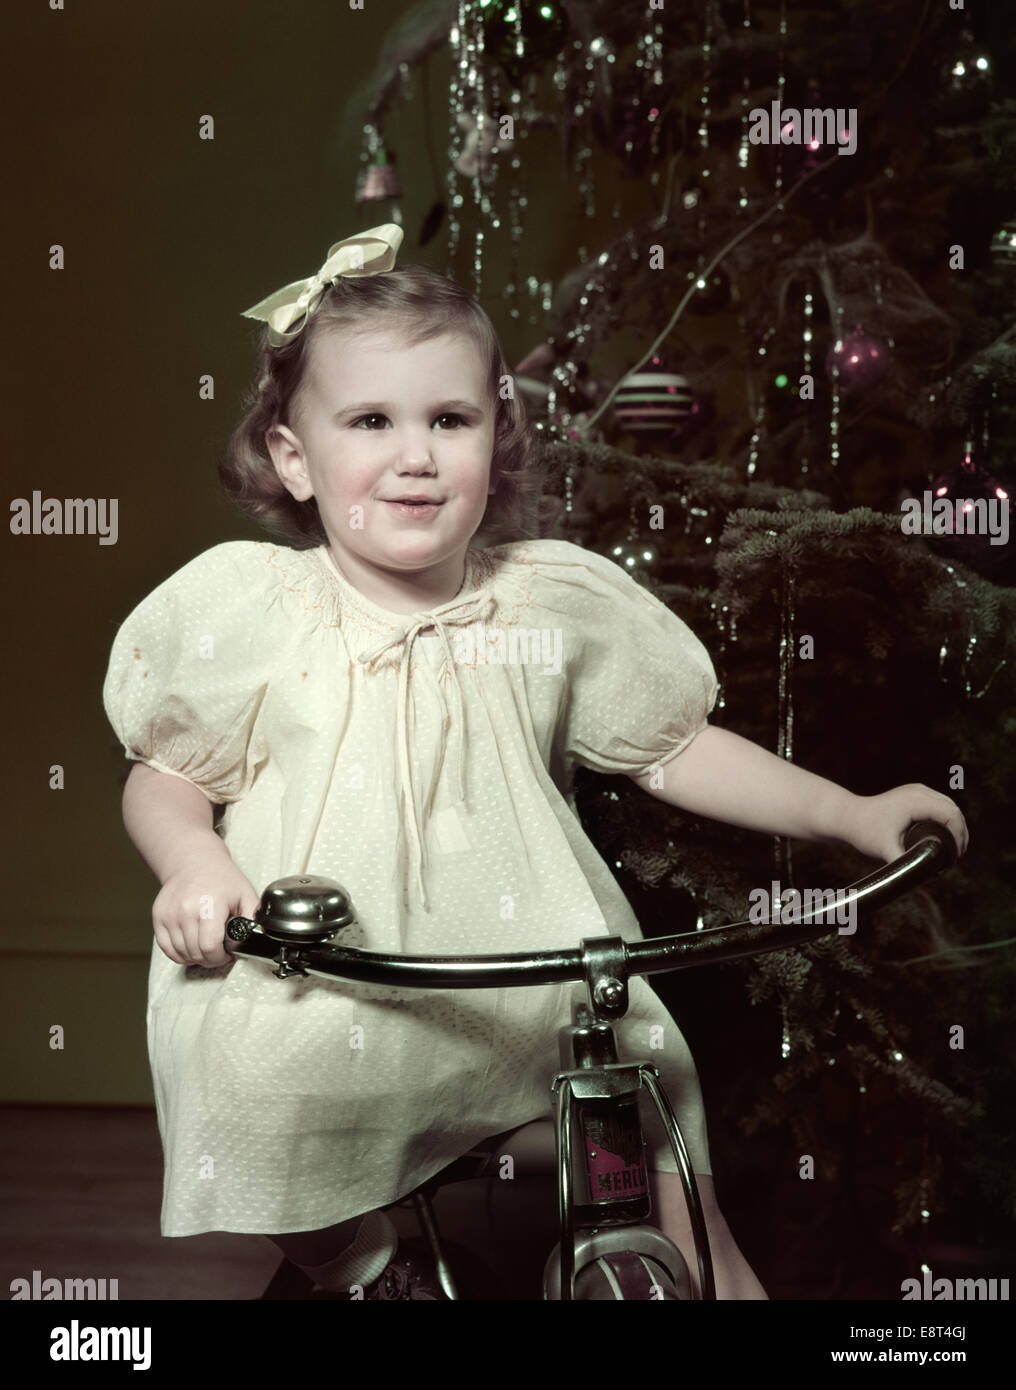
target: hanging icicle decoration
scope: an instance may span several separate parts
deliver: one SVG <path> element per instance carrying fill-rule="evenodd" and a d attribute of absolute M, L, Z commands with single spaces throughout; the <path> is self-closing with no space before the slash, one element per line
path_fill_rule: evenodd
<path fill-rule="evenodd" d="M 492 121 L 486 109 L 484 54 L 483 6 L 474 0 L 459 0 L 456 21 L 448 32 L 452 59 L 449 87 L 449 141 L 447 178 L 449 221 L 447 275 L 454 277 L 454 261 L 462 231 L 460 215 L 465 200 L 457 185 L 457 174 L 471 179 L 474 206 L 477 211 L 472 262 L 473 294 L 480 299 L 483 288 L 483 260 L 485 244 L 484 219 L 490 219 L 495 228 L 500 226 L 491 201 L 489 181 L 496 178 L 498 145 L 491 132 Z M 471 117 L 478 143 L 474 170 L 470 175 L 457 168 L 457 146 L 462 137 L 462 119 Z"/>
<path fill-rule="evenodd" d="M 791 561 L 783 559 L 781 575 L 781 626 L 779 656 L 779 723 L 777 755 L 789 761 L 793 759 L 793 696 L 792 683 L 794 654 L 795 596 L 795 579 Z"/>
<path fill-rule="evenodd" d="M 607 57 L 607 41 L 597 36 L 590 43 L 586 53 L 584 65 L 584 87 L 574 108 L 573 113 L 580 128 L 579 145 L 575 158 L 574 171 L 585 217 L 589 220 L 595 216 L 595 191 L 592 167 L 592 143 L 588 134 L 590 115 L 597 101 L 597 82 L 596 65 Z M 581 47 L 580 42 L 576 40 L 576 46 Z"/>
<path fill-rule="evenodd" d="M 1007 659 L 1003 658 L 995 667 L 979 691 L 973 692 L 969 666 L 977 644 L 977 634 L 971 631 L 967 639 L 960 675 L 963 680 L 965 693 L 969 699 L 981 699 L 985 695 L 999 673 L 1007 664 Z M 948 644 L 944 643 L 940 649 L 939 660 L 939 675 L 946 682 L 949 678 L 945 670 L 945 663 L 948 658 Z M 943 562 L 944 569 L 959 589 L 968 588 L 966 581 L 960 578 L 953 566 Z"/>
<path fill-rule="evenodd" d="M 983 686 L 975 695 L 972 691 L 970 678 L 968 672 L 968 665 L 977 641 L 976 634 L 972 633 L 969 639 L 964 666 L 965 690 L 968 698 L 981 699 L 990 687 L 999 671 L 1006 665 L 1006 659 L 1002 659 L 992 672 Z M 981 457 L 987 457 L 990 441 L 990 426 L 992 409 L 997 398 L 997 382 L 992 382 L 991 401 L 985 408 L 982 421 L 981 434 Z"/>
<path fill-rule="evenodd" d="M 700 101 L 701 108 L 700 121 L 697 133 L 703 154 L 707 154 L 709 147 L 709 122 L 711 115 L 711 97 L 710 93 L 712 44 L 714 20 L 714 0 L 706 0 L 704 7 L 704 29 L 702 50 L 703 54 L 703 80 Z M 702 178 L 709 178 L 709 168 L 703 168 Z"/>
<path fill-rule="evenodd" d="M 458 213 L 463 204 L 463 197 L 456 187 L 457 181 L 454 160 L 454 151 L 459 136 L 458 117 L 466 108 L 466 77 L 468 70 L 468 49 L 466 35 L 468 12 L 466 0 L 459 0 L 457 20 L 448 34 L 451 53 L 451 73 L 449 83 L 449 156 L 447 160 L 447 201 L 449 221 L 446 274 L 452 278 L 454 274 L 454 258 L 458 248 L 461 226 Z"/>
<path fill-rule="evenodd" d="M 811 345 L 813 338 L 812 321 L 814 314 L 814 297 L 810 289 L 804 291 L 804 315 L 805 323 L 802 335 L 803 346 L 802 367 L 802 375 L 811 376 L 813 371 Z M 809 409 L 805 414 L 804 429 L 805 448 L 802 455 L 800 472 L 802 476 L 808 474 L 808 449 L 810 445 L 812 413 Z"/>
<path fill-rule="evenodd" d="M 781 1059 L 786 1061 L 789 1057 L 791 1052 L 791 1036 L 789 1026 L 787 1005 L 785 999 L 781 999 L 782 1028 L 781 1049 Z"/>
<path fill-rule="evenodd" d="M 750 440 L 746 476 L 749 481 L 755 476 L 758 462 L 760 440 L 764 434 L 766 414 L 765 392 L 764 388 L 758 395 L 758 402 L 752 434 Z M 768 369 L 768 363 L 764 360 L 767 356 L 767 343 L 775 332 L 775 327 L 770 327 L 766 331 L 757 348 L 757 356 L 762 360 L 759 367 L 759 372 L 764 382 Z M 750 387 L 754 397 L 754 382 Z"/>
<path fill-rule="evenodd" d="M 643 75 L 641 88 L 646 106 L 646 120 L 652 127 L 660 120 L 662 95 L 659 90 L 663 84 L 662 64 L 663 60 L 662 20 L 660 10 L 653 13 L 649 28 L 637 35 L 635 66 Z M 649 182 L 654 187 L 659 183 L 660 173 L 659 164 L 655 158 Z M 659 155 L 658 144 L 659 126 L 652 130 L 651 149 L 654 157 Z"/>
<path fill-rule="evenodd" d="M 636 542 L 640 536 L 639 515 L 642 507 L 646 505 L 646 498 L 633 491 L 629 508 L 628 529 L 628 534 L 627 538 L 629 542 Z"/>
<path fill-rule="evenodd" d="M 1003 658 L 994 669 L 979 692 L 973 693 L 971 689 L 970 681 L 967 679 L 966 688 L 966 693 L 968 698 L 977 699 L 981 699 L 990 687 L 1000 670 L 1007 664 L 1005 659 Z M 977 638 L 971 637 L 971 643 L 975 642 Z"/>
<path fill-rule="evenodd" d="M 783 557 L 781 563 L 781 597 L 778 690 L 778 737 L 777 756 L 790 762 L 793 757 L 793 682 L 795 605 L 795 579 L 791 559 Z M 782 889 L 793 888 L 793 867 L 790 837 L 776 836 L 774 840 L 774 859 Z"/>
<path fill-rule="evenodd" d="M 510 161 L 511 183 L 508 200 L 510 232 L 509 264 L 508 281 L 504 293 L 509 306 L 510 317 L 517 320 L 520 316 L 518 298 L 521 275 L 520 252 L 523 230 L 522 210 L 527 202 L 520 186 L 523 157 L 522 143 L 528 138 L 529 132 L 523 113 L 523 95 L 520 87 L 512 86 L 510 99 L 513 135 L 512 152 Z M 521 10 L 517 5 L 514 10 L 516 55 L 520 56 L 522 51 Z"/>
<path fill-rule="evenodd" d="M 777 101 L 779 110 L 785 110 L 784 100 L 786 81 L 786 39 L 787 33 L 786 0 L 780 0 L 779 22 L 778 27 L 779 39 L 778 56 Z M 783 192 L 783 143 L 776 145 L 776 170 L 775 189 L 778 196 Z M 779 203 L 780 211 L 784 210 L 781 197 Z"/>
<path fill-rule="evenodd" d="M 556 364 L 551 373 L 546 404 L 546 416 L 548 421 L 547 432 L 548 437 L 552 439 L 559 439 L 561 434 L 555 422 L 555 417 L 557 413 L 557 386 L 559 370 L 559 364 Z M 532 277 L 529 283 L 532 284 Z"/>
<path fill-rule="evenodd" d="M 882 309 L 883 303 L 882 284 L 881 277 L 882 273 L 881 268 L 881 262 L 877 260 L 875 270 L 874 289 L 876 304 L 879 311 Z M 889 349 L 895 348 L 895 342 L 891 333 L 887 333 L 886 338 L 886 344 Z M 881 312 L 876 316 L 881 319 Z"/>
<path fill-rule="evenodd" d="M 472 115 L 482 139 L 487 120 L 484 97 L 484 35 L 481 17 L 481 5 L 468 6 L 470 28 L 465 35 L 468 63 L 466 74 L 466 87 L 473 104 Z M 483 218 L 477 216 L 473 257 L 473 295 L 480 300 L 482 293 L 482 272 L 484 241 Z M 474 207 L 486 216 L 490 211 L 490 201 L 482 184 L 481 173 L 484 161 L 479 158 L 472 178 Z"/>
<path fill-rule="evenodd" d="M 755 422 L 750 442 L 746 475 L 748 480 L 752 479 L 756 473 L 759 449 L 759 443 L 764 425 L 765 411 L 764 402 L 760 402 L 755 418 Z"/>
<path fill-rule="evenodd" d="M 929 1163 L 928 1144 L 928 1138 L 925 1134 L 922 1145 L 922 1176 L 920 1182 L 920 1204 L 919 1209 L 922 1228 L 927 1226 L 931 1217 L 931 1196 L 929 1190 L 930 1184 L 928 1174 Z"/>
<path fill-rule="evenodd" d="M 820 275 L 827 300 L 833 312 L 831 316 L 834 321 L 834 351 L 831 361 L 831 401 L 829 431 L 830 445 L 830 467 L 837 468 L 840 454 L 839 435 L 841 409 L 840 404 L 838 355 L 842 348 L 843 338 L 843 307 L 836 293 L 825 261 L 820 270 Z"/>
<path fill-rule="evenodd" d="M 639 36 L 637 44 L 641 54 L 641 64 L 647 73 L 651 74 L 651 86 L 662 87 L 664 80 L 662 67 L 663 61 L 663 33 L 661 12 L 658 8 L 653 15 L 650 29 Z"/>
<path fill-rule="evenodd" d="M 709 153 L 709 119 L 711 115 L 711 97 L 710 93 L 713 31 L 714 19 L 714 0 L 706 0 L 704 10 L 702 50 L 703 72 L 702 89 L 699 102 L 701 108 L 697 133 L 702 154 L 702 166 L 697 174 L 706 189 L 711 172 L 708 165 Z M 697 211 L 697 218 L 695 238 L 698 249 L 698 267 L 688 275 L 689 285 L 687 292 L 689 296 L 695 292 L 696 282 L 711 273 L 712 267 L 703 274 L 702 261 L 702 251 L 706 238 L 705 197 L 697 197 L 695 204 Z"/>
<path fill-rule="evenodd" d="M 748 166 L 750 151 L 749 131 L 750 127 L 750 104 L 751 80 L 748 58 L 746 54 L 742 77 L 741 116 L 741 132 L 737 160 L 739 170 L 744 171 Z M 738 189 L 738 208 L 741 213 L 748 207 L 748 193 L 743 177 Z M 744 0 L 744 10 L 742 26 L 745 30 L 751 30 L 750 0 Z"/>
<path fill-rule="evenodd" d="M 969 697 L 971 693 L 971 689 L 969 673 L 969 665 L 975 649 L 977 641 L 977 635 L 971 632 L 968 638 L 962 665 L 961 676 L 964 682 L 965 693 Z"/>
<path fill-rule="evenodd" d="M 720 710 L 725 709 L 725 681 L 722 677 L 728 637 L 732 643 L 735 639 L 732 632 L 733 624 L 729 617 L 729 604 L 720 604 L 717 599 L 711 599 L 710 604 L 711 619 L 718 636 L 716 646 L 716 659 L 713 666 L 718 674 L 716 708 Z"/>

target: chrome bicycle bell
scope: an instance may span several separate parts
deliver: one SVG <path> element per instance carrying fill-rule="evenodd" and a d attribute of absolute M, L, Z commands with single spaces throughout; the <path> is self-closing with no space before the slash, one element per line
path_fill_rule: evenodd
<path fill-rule="evenodd" d="M 334 880 L 312 875 L 295 875 L 276 880 L 265 889 L 253 920 L 270 939 L 287 944 L 312 944 L 326 942 L 356 919 L 348 892 Z M 232 937 L 233 924 L 245 920 L 232 918 L 227 927 Z"/>

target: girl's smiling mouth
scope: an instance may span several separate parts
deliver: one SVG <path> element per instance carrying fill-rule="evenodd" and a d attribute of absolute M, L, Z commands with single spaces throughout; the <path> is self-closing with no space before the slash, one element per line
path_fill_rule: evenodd
<path fill-rule="evenodd" d="M 382 499 L 394 510 L 397 515 L 420 519 L 434 515 L 442 503 L 425 497 L 417 498 Z"/>

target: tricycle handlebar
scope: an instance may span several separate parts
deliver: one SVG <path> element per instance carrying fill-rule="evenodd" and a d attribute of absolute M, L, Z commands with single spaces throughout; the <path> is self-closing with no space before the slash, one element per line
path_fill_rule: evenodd
<path fill-rule="evenodd" d="M 671 936 L 631 942 L 615 937 L 588 938 L 581 946 L 538 953 L 514 953 L 492 956 L 410 956 L 362 951 L 328 943 L 355 918 L 348 893 L 335 881 L 307 875 L 278 880 L 267 888 L 254 920 L 232 916 L 226 929 L 236 955 L 275 961 L 279 979 L 295 972 L 407 988 L 493 988 L 588 980 L 592 958 L 608 952 L 626 975 L 648 976 L 789 948 L 842 930 L 845 915 L 853 933 L 858 923 L 956 860 L 957 848 L 950 832 L 933 821 L 913 823 L 904 836 L 905 854 L 844 889 L 811 895 L 788 922 L 786 911 L 769 913 L 769 920 L 749 920 Z"/>

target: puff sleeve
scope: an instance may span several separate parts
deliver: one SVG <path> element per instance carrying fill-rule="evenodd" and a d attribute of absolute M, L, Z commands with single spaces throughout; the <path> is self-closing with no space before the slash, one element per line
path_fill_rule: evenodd
<path fill-rule="evenodd" d="M 541 542 L 539 569 L 558 593 L 546 601 L 561 612 L 567 689 L 558 742 L 566 764 L 608 773 L 636 776 L 676 755 L 705 727 L 718 695 L 717 679 L 707 650 L 686 624 L 613 561 L 568 542 Z"/>
<path fill-rule="evenodd" d="M 103 689 L 104 710 L 128 758 L 191 781 L 214 803 L 232 803 L 247 793 L 267 756 L 261 714 L 269 682 L 271 642 L 261 608 L 265 606 L 265 567 L 254 542 L 227 542 L 202 553 L 157 587 L 132 611 L 115 636 Z"/>

